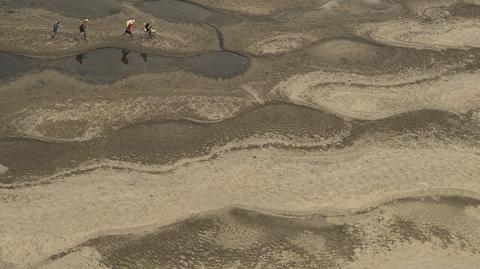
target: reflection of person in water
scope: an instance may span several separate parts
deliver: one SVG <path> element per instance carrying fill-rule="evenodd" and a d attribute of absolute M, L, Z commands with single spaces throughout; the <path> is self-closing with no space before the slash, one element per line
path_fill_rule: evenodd
<path fill-rule="evenodd" d="M 83 64 L 85 56 L 85 54 L 80 54 L 76 56 L 76 60 L 80 63 L 78 64 Z"/>
<path fill-rule="evenodd" d="M 140 57 L 142 58 L 144 62 L 147 62 L 148 61 L 147 56 L 148 58 L 147 54 L 143 53 L 140 53 Z"/>
<path fill-rule="evenodd" d="M 129 50 L 123 49 L 122 50 L 122 55 L 121 62 L 127 65 L 128 65 L 129 62 L 127 57 L 130 52 Z"/>

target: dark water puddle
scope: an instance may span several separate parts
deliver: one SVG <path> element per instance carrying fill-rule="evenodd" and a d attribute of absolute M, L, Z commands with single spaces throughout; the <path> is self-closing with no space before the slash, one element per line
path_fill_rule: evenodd
<path fill-rule="evenodd" d="M 248 58 L 231 52 L 212 52 L 189 57 L 182 57 L 150 56 L 146 54 L 114 48 L 107 48 L 103 49 L 99 49 L 80 55 L 58 59 L 38 59 L 7 53 L 0 53 L 0 60 L 2 64 L 0 67 L 0 81 L 5 81 L 13 79 L 30 72 L 37 72 L 47 69 L 51 69 L 66 73 L 78 75 L 83 79 L 98 83 L 108 83 L 116 81 L 135 74 L 159 72 L 185 71 L 212 78 L 231 78 L 243 72 L 248 67 Z"/>
<path fill-rule="evenodd" d="M 80 17 L 95 17 L 109 15 L 118 12 L 119 8 L 119 1 L 113 0 L 0 0 L 0 8 L 43 8 L 69 16 Z"/>
<path fill-rule="evenodd" d="M 145 2 L 142 7 L 145 11 L 153 15 L 172 22 L 177 22 L 201 24 L 205 23 L 212 24 L 234 19 L 232 17 L 221 14 L 209 9 L 185 1 L 177 0 L 156 0 Z"/>

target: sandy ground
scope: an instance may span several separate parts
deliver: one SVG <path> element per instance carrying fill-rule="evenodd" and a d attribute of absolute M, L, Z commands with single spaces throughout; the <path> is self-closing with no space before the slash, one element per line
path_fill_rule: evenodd
<path fill-rule="evenodd" d="M 367 36 L 375 41 L 395 46 L 403 46 L 417 48 L 439 49 L 458 48 L 463 49 L 474 48 L 478 48 L 480 44 L 478 40 L 478 34 L 476 30 L 478 27 L 478 21 L 473 19 L 460 19 L 437 22 L 426 22 L 411 20 L 404 20 L 392 21 L 386 24 L 374 25 L 366 25 L 359 28 L 357 34 L 363 36 Z"/>
<path fill-rule="evenodd" d="M 435 150 L 416 146 L 399 148 L 391 143 L 363 146 L 355 151 L 323 153 L 281 150 L 272 148 L 227 153 L 212 161 L 194 163 L 169 173 L 158 175 L 133 171 L 127 172 L 115 172 L 102 170 L 57 181 L 53 184 L 14 190 L 2 190 L 4 220 L 2 224 L 2 259 L 16 263 L 33 264 L 75 245 L 87 239 L 110 230 L 126 229 L 144 225 L 157 226 L 171 223 L 188 215 L 237 204 L 249 207 L 281 211 L 314 212 L 322 208 L 354 209 L 407 193 L 439 189 L 450 190 L 467 190 L 478 193 L 480 187 L 475 177 L 478 173 L 479 154 L 478 147 L 466 147 L 454 142 L 444 145 L 433 142 Z M 54 216 L 62 216 L 61 220 Z"/>
<path fill-rule="evenodd" d="M 274 93 L 301 104 L 314 105 L 345 116 L 354 118 L 373 119 L 383 118 L 400 113 L 414 110 L 420 107 L 423 108 L 438 109 L 461 113 L 477 108 L 480 101 L 480 95 L 477 89 L 477 73 L 453 74 L 447 74 L 436 77 L 422 76 L 416 77 L 406 72 L 404 80 L 398 74 L 394 76 L 367 76 L 339 73 L 329 74 L 322 71 L 295 76 L 286 81 L 281 83 L 274 88 Z M 452 92 L 452 88 L 456 88 L 458 91 Z M 440 70 L 436 75 L 441 74 Z"/>
<path fill-rule="evenodd" d="M 297 8 L 305 8 L 310 6 L 315 2 L 311 0 L 297 0 L 293 1 L 277 0 L 261 2 L 256 1 L 252 0 L 248 0 L 241 3 L 232 1 L 220 0 L 221 1 L 203 0 L 196 0 L 191 2 L 193 2 L 201 4 L 205 6 L 217 9 L 221 9 L 229 11 L 237 12 L 249 15 L 257 15 L 255 16 L 267 15 L 284 10 L 292 9 Z"/>
<path fill-rule="evenodd" d="M 0 268 L 217 268 L 478 268 L 480 248 L 480 139 L 480 96 L 477 90 L 480 54 L 478 33 L 478 1 L 421 0 L 229 1 L 192 0 L 192 10 L 206 9 L 203 20 L 179 21 L 150 15 L 140 1 L 123 1 L 112 11 L 92 16 L 87 42 L 76 35 L 82 18 L 48 6 L 23 6 L 0 1 L 0 17 L 17 23 L 0 26 L 0 51 L 45 59 L 67 59 L 98 48 L 115 47 L 151 54 L 172 56 L 171 69 L 147 70 L 138 62 L 129 63 L 142 71 L 105 84 L 89 80 L 87 76 L 39 67 L 0 81 Z M 175 58 L 213 51 L 223 51 L 249 57 L 246 71 L 226 80 L 177 69 Z M 126 20 L 132 16 L 141 23 L 155 18 L 158 36 L 153 40 L 144 39 L 139 24 L 133 40 L 119 38 Z M 63 28 L 56 40 L 47 40 L 52 21 L 61 19 Z M 111 62 L 113 75 L 119 62 Z"/>
<path fill-rule="evenodd" d="M 368 212 L 344 217 L 327 217 L 320 215 L 286 215 L 274 214 L 241 208 L 230 208 L 214 211 L 187 219 L 146 233 L 137 233 L 121 235 L 101 236 L 88 241 L 66 253 L 55 256 L 55 264 L 70 262 L 79 256 L 92 257 L 98 256 L 90 247 L 95 247 L 101 255 L 107 256 L 103 263 L 114 267 L 123 267 L 138 268 L 154 266 L 163 267 L 173 267 L 177 266 L 218 268 L 241 267 L 269 267 L 312 268 L 317 266 L 323 268 L 395 268 L 393 264 L 414 268 L 421 264 L 426 264 L 427 268 L 472 268 L 476 266 L 475 254 L 478 250 L 475 245 L 479 238 L 479 231 L 475 224 L 476 220 L 466 212 L 478 207 L 480 201 L 453 196 L 432 198 L 423 196 L 421 200 L 401 199 L 393 203 L 386 203 Z M 208 248 L 213 254 L 209 257 L 202 256 L 203 248 Z M 132 262 L 132 256 L 137 256 L 137 263 Z M 461 250 L 454 250 L 458 244 L 462 245 Z M 388 253 L 388 257 L 378 258 Z M 142 259 L 147 256 L 151 259 Z"/>
<path fill-rule="evenodd" d="M 57 57 L 63 55 L 74 55 L 80 52 L 102 47 L 118 47 L 135 49 L 147 52 L 153 52 L 165 54 L 179 54 L 190 55 L 211 50 L 218 50 L 218 41 L 214 30 L 207 26 L 176 24 L 163 21 L 139 10 L 132 6 L 128 5 L 122 10 L 125 12 L 91 20 L 86 41 L 79 35 L 78 27 L 82 23 L 81 19 L 65 17 L 47 10 L 33 9 L 16 9 L 12 12 L 3 10 L 0 14 L 5 20 L 18 22 L 12 25 L 1 28 L 2 35 L 0 47 L 3 51 L 9 51 L 28 55 Z M 156 34 L 162 37 L 153 40 L 145 39 L 143 31 L 143 23 L 152 20 L 157 20 L 158 26 Z M 133 17 L 137 19 L 139 23 L 134 29 L 135 41 L 128 39 L 122 40 L 121 36 L 124 30 L 125 22 Z M 51 25 L 56 19 L 62 22 L 62 30 L 54 41 L 50 39 Z"/>

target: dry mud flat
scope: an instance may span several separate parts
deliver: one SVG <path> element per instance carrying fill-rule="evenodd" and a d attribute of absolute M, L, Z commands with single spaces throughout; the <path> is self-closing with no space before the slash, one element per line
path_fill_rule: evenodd
<path fill-rule="evenodd" d="M 291 232 L 277 219 L 269 221 L 278 227 L 263 227 L 262 217 L 251 217 L 253 227 L 225 227 L 226 247 L 216 242 L 216 224 L 212 224 L 188 238 L 204 238 L 186 242 L 174 235 L 144 235 L 153 229 L 176 222 L 190 215 L 236 205 L 283 214 L 290 212 L 324 212 L 331 216 L 347 216 L 396 197 L 410 197 L 439 194 L 474 197 L 480 189 L 478 180 L 480 156 L 476 126 L 452 114 L 427 111 L 402 116 L 374 123 L 348 127 L 342 133 L 336 119 L 328 115 L 319 123 L 321 112 L 311 114 L 313 122 L 306 121 L 289 132 L 282 121 L 289 121 L 288 114 L 277 114 L 267 109 L 264 117 L 271 126 L 264 133 L 253 123 L 252 134 L 248 134 L 252 119 L 242 118 L 210 127 L 184 125 L 181 133 L 171 134 L 177 129 L 173 126 L 134 126 L 136 136 L 132 138 L 132 129 L 121 130 L 92 147 L 95 158 L 100 151 L 111 152 L 111 159 L 84 163 L 75 158 L 85 152 L 85 146 L 68 143 L 59 145 L 21 139 L 2 141 L 2 160 L 12 167 L 4 173 L 3 179 L 25 180 L 24 169 L 33 168 L 30 174 L 49 175 L 56 167 L 75 167 L 48 182 L 37 177 L 29 184 L 8 184 L 1 190 L 3 219 L 1 232 L 3 257 L 6 264 L 27 264 L 57 268 L 68 266 L 77 267 L 87 264 L 118 268 L 173 267 L 179 263 L 188 268 L 215 267 L 245 268 L 254 264 L 265 268 L 273 261 L 274 267 L 334 267 L 369 268 L 369 264 L 377 264 L 383 268 L 400 264 L 415 252 L 415 260 L 409 260 L 416 266 L 456 265 L 460 268 L 474 268 L 478 251 L 478 216 L 478 202 L 465 207 L 466 220 L 459 218 L 459 209 L 451 210 L 434 200 L 426 208 L 419 202 L 419 216 L 432 211 L 429 206 L 441 208 L 438 224 L 428 217 L 418 225 L 392 216 L 380 223 L 381 217 L 365 218 L 378 230 L 372 239 L 360 239 L 354 226 L 333 227 L 313 219 L 312 228 L 296 228 Z M 196 134 L 208 142 L 215 133 L 221 134 L 222 130 L 232 131 L 234 136 L 246 132 L 246 139 L 231 141 L 207 151 L 198 148 L 191 136 Z M 166 156 L 177 158 L 182 158 L 171 164 L 154 164 Z M 289 240 L 298 239 L 296 247 L 287 242 L 282 233 L 291 234 Z M 399 259 L 386 260 L 379 258 L 391 252 Z M 353 218 L 351 225 L 362 225 L 362 219 Z M 411 206 L 407 205 L 394 214 L 405 213 Z M 307 254 L 310 248 L 318 248 L 318 254 Z M 310 109 L 299 108 L 305 117 Z M 228 125 L 239 127 L 241 131 L 231 130 Z M 356 141 L 347 141 L 353 132 Z M 261 115 L 253 113 L 254 118 L 262 120 Z M 417 221 L 416 217 L 408 215 L 410 221 Z M 446 260 L 438 265 L 438 257 Z M 175 259 L 178 253 L 186 258 Z M 373 233 L 359 231 L 364 236 Z M 115 234 L 121 237 L 102 237 Z M 150 144 L 141 145 L 143 139 Z M 327 220 L 335 223 L 337 218 Z M 133 255 L 124 255 L 122 250 Z M 303 115 L 292 113 L 292 117 Z M 100 236 L 98 240 L 88 240 Z"/>
<path fill-rule="evenodd" d="M 478 19 L 480 15 L 477 1 L 434 0 L 307 0 L 231 1 L 223 0 L 95 1 L 85 0 L 74 3 L 54 0 L 16 1 L 0 0 L 0 16 L 17 24 L 0 26 L 1 71 L 0 80 L 0 269 L 33 268 L 371 268 L 480 268 L 480 115 Z M 141 22 L 155 19 L 158 37 L 149 42 L 138 31 L 132 41 L 117 38 L 125 20 L 133 15 Z M 88 42 L 80 39 L 75 32 L 84 14 L 90 14 L 92 23 Z M 61 19 L 64 30 L 55 42 L 46 39 L 52 20 Z M 96 8 L 93 14 L 86 7 Z"/>
<path fill-rule="evenodd" d="M 89 240 L 68 251 L 52 256 L 51 269 L 72 264 L 84 257 L 93 263 L 99 258 L 103 264 L 113 268 L 173 268 L 177 267 L 198 268 L 264 268 L 397 268 L 401 266 L 405 268 L 474 268 L 478 263 L 475 258 L 479 253 L 480 228 L 477 226 L 480 201 L 455 197 L 444 197 L 437 199 L 406 199 L 384 204 L 368 212 L 340 217 L 326 217 L 321 215 L 299 216 L 287 216 L 268 214 L 240 208 L 224 209 L 206 215 L 198 216 L 146 233 L 103 236 Z M 427 264 L 425 260 L 426 252 L 434 252 Z"/>

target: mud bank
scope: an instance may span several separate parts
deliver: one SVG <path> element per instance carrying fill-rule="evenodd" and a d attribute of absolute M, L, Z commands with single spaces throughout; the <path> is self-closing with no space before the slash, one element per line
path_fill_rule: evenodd
<path fill-rule="evenodd" d="M 203 122 L 220 121 L 239 115 L 247 110 L 273 100 L 278 100 L 300 104 L 348 118 L 374 120 L 420 109 L 434 109 L 463 114 L 479 109 L 480 95 L 477 90 L 478 50 L 466 52 L 455 50 L 438 52 L 405 48 L 397 48 L 370 43 L 358 38 L 326 40 L 301 51 L 273 57 L 250 57 L 245 67 L 247 59 L 233 52 L 212 53 L 188 58 L 149 57 L 132 51 L 99 50 L 92 55 L 72 57 L 58 61 L 63 62 L 50 68 L 66 70 L 62 73 L 49 71 L 37 72 L 18 61 L 3 67 L 6 76 L 10 67 L 18 67 L 25 75 L 16 80 L 0 86 L 1 117 L 4 123 L 0 128 L 1 136 L 25 136 L 43 139 L 76 140 L 89 140 L 102 135 L 109 130 L 144 121 L 144 119 L 155 120 L 190 119 Z M 243 70 L 233 78 L 225 79 L 209 78 L 214 71 L 224 75 L 228 72 L 240 72 L 241 65 Z M 90 77 L 105 83 L 84 83 Z M 62 124 L 70 124 L 69 132 L 61 131 Z M 111 62 L 115 63 L 115 68 L 104 67 Z M 231 61 L 223 62 L 225 54 Z M 22 73 L 14 70 L 10 73 Z M 240 65 L 234 65 L 239 60 Z"/>
<path fill-rule="evenodd" d="M 69 251 L 51 257 L 51 264 L 61 263 L 63 259 L 85 249 L 94 249 L 98 254 L 98 260 L 110 268 L 125 266 L 132 268 L 187 266 L 193 268 L 224 268 L 228 267 L 249 268 L 266 266 L 298 268 L 361 268 L 375 264 L 380 268 L 388 268 L 407 263 L 413 266 L 426 266 L 430 268 L 449 268 L 453 266 L 466 267 L 479 265 L 474 257 L 480 252 L 480 231 L 475 223 L 478 221 L 480 200 L 457 197 L 443 197 L 437 198 L 421 197 L 412 199 L 403 199 L 381 205 L 370 212 L 341 217 L 327 217 L 319 215 L 303 216 L 291 216 L 273 215 L 246 209 L 238 208 L 227 209 L 190 218 L 181 222 L 156 229 L 148 233 L 104 236 L 92 239 Z M 378 254 L 395 254 L 382 263 L 375 261 L 366 253 L 375 249 Z M 439 258 L 439 250 L 452 255 L 430 263 Z M 425 253 L 421 249 L 427 245 L 436 252 Z M 400 259 L 407 254 L 411 255 L 407 261 Z M 460 250 L 455 250 L 461 241 L 462 246 Z M 421 212 L 429 212 L 430 219 Z M 202 255 L 208 249 L 209 256 Z M 375 218 L 382 220 L 374 224 Z M 413 250 L 405 253 L 405 248 Z"/>
<path fill-rule="evenodd" d="M 269 104 L 232 119 L 213 124 L 201 124 L 185 121 L 173 121 L 136 124 L 113 131 L 101 138 L 85 142 L 51 142 L 25 138 L 7 138 L 0 140 L 0 162 L 11 168 L 0 177 L 2 183 L 22 183 L 47 177 L 59 172 L 67 171 L 90 162 L 95 164 L 104 160 L 135 162 L 143 164 L 171 164 L 186 158 L 196 158 L 204 156 L 212 157 L 220 152 L 251 147 L 263 147 L 268 145 L 307 148 L 319 150 L 348 149 L 359 141 L 390 140 L 389 135 L 401 140 L 401 136 L 428 139 L 438 139 L 439 143 L 449 143 L 450 139 L 456 139 L 477 149 L 480 132 L 480 127 L 466 117 L 462 117 L 446 112 L 428 110 L 409 113 L 373 122 L 349 122 L 330 114 L 298 106 L 283 104 Z M 232 141 L 236 146 L 228 146 Z"/>
<path fill-rule="evenodd" d="M 153 225 L 157 227 L 170 224 L 189 215 L 238 204 L 251 208 L 263 208 L 275 211 L 313 212 L 321 208 L 353 209 L 409 193 L 448 190 L 460 193 L 464 190 L 480 193 L 480 186 L 476 176 L 480 173 L 478 137 L 465 135 L 464 125 L 452 116 L 430 116 L 420 113 L 417 120 L 409 123 L 408 118 L 395 118 L 377 125 L 364 125 L 364 130 L 352 146 L 322 150 L 320 146 L 333 140 L 319 140 L 281 135 L 253 137 L 246 140 L 227 144 L 223 152 L 221 147 L 214 158 L 192 158 L 182 155 L 182 160 L 172 165 L 143 165 L 135 161 L 95 162 L 90 166 L 82 166 L 50 181 L 41 181 L 37 184 L 0 189 L 0 209 L 5 216 L 2 222 L 2 260 L 22 266 L 28 264 L 34 265 L 42 260 L 111 230 Z M 69 165 L 77 166 L 74 159 L 67 160 L 70 152 L 80 153 L 82 147 L 68 142 L 60 147 L 70 147 L 56 155 L 50 143 L 46 143 L 47 150 L 29 153 L 34 147 L 29 145 L 22 147 L 20 143 L 12 148 L 13 154 L 5 155 L 13 162 L 0 161 L 11 170 L 17 167 L 24 170 L 28 162 L 19 163 L 28 155 L 37 160 L 46 160 L 50 151 L 55 158 L 30 167 L 44 173 L 51 174 L 51 163 L 60 160 Z M 154 139 L 161 133 L 153 132 L 147 141 L 162 143 Z M 428 245 L 419 244 L 418 249 L 428 248 Z M 152 142 L 151 147 L 156 150 L 160 147 Z M 141 156 L 157 151 L 143 151 Z M 15 155 L 23 149 L 24 154 Z M 319 116 L 313 113 L 313 120 Z M 138 136 L 134 140 L 140 143 Z M 373 247 L 382 245 L 373 243 Z"/>

